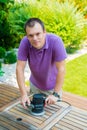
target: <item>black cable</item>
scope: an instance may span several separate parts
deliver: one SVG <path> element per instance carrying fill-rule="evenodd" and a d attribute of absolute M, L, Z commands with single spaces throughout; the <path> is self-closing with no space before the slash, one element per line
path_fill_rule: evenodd
<path fill-rule="evenodd" d="M 63 102 L 69 105 L 70 106 L 72 105 L 68 102 L 63 100 L 57 100 L 57 102 Z"/>

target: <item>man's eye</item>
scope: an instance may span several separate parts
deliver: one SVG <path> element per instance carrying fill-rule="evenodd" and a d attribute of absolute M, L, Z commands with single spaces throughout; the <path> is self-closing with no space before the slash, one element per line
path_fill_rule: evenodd
<path fill-rule="evenodd" d="M 35 34 L 38 36 L 41 34 L 39 33 Z"/>
<path fill-rule="evenodd" d="M 34 36 L 32 35 L 27 36 L 32 38 Z"/>

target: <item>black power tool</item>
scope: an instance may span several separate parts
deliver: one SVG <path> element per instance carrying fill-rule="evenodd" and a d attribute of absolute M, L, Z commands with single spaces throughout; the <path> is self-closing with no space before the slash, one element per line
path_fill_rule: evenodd
<path fill-rule="evenodd" d="M 43 115 L 44 115 L 45 111 L 44 110 L 45 101 L 46 97 L 42 94 L 35 94 L 34 93 L 33 98 L 31 102 L 30 106 L 29 106 L 26 104 L 29 109 L 30 114 L 38 116 Z"/>
<path fill-rule="evenodd" d="M 34 93 L 33 98 L 30 105 L 26 104 L 27 108 L 28 107 L 30 114 L 37 116 L 39 116 L 44 115 L 45 111 L 44 110 L 45 103 L 46 95 L 42 94 L 35 94 Z M 58 99 L 58 102 L 62 102 L 67 103 L 70 107 L 71 105 L 71 104 L 65 101 Z"/>

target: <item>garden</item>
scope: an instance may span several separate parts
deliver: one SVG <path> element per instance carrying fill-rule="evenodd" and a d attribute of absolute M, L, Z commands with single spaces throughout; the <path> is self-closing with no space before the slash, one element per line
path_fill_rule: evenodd
<path fill-rule="evenodd" d="M 45 24 L 46 30 L 48 32 L 54 33 L 61 37 L 64 41 L 64 45 L 68 54 L 73 54 L 83 46 L 83 42 L 87 40 L 87 0 L 37 0 L 0 0 L 0 73 L 1 77 L 4 73 L 2 70 L 2 64 L 12 64 L 16 62 L 17 60 L 15 49 L 19 49 L 18 48 L 20 41 L 25 34 L 24 29 L 24 24 L 28 18 L 33 17 L 37 17 L 41 19 L 42 19 Z M 66 66 L 67 71 L 66 72 L 65 82 L 63 87 L 64 91 L 66 91 L 87 97 L 87 79 L 86 81 L 87 73 L 87 65 L 86 67 L 87 61 L 87 55 L 84 55 L 74 60 L 67 63 Z"/>

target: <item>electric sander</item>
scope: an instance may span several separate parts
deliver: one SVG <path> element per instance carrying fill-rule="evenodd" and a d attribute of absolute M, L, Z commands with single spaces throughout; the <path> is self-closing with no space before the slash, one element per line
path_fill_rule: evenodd
<path fill-rule="evenodd" d="M 26 104 L 27 108 L 28 106 L 29 113 L 35 116 L 41 116 L 45 114 L 45 110 L 44 109 L 45 103 L 46 95 L 42 94 L 34 94 L 30 105 Z M 58 102 L 62 102 L 67 103 L 70 107 L 71 105 L 71 104 L 65 101 L 61 100 L 60 99 L 59 97 Z"/>
<path fill-rule="evenodd" d="M 33 98 L 30 105 L 28 107 L 28 104 L 26 104 L 29 110 L 30 114 L 37 116 L 39 116 L 44 115 L 45 111 L 44 110 L 45 101 L 46 97 L 42 94 L 35 94 L 34 93 Z"/>

